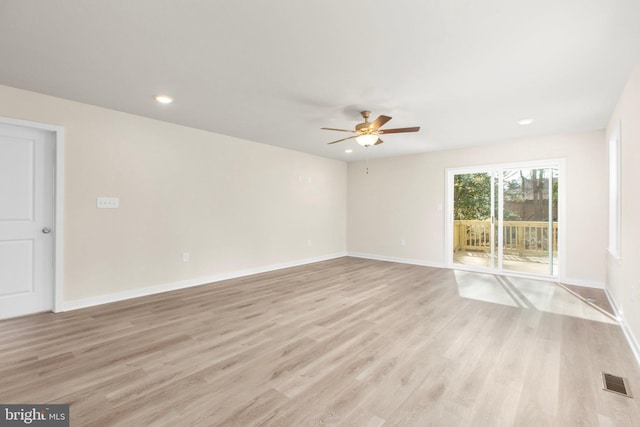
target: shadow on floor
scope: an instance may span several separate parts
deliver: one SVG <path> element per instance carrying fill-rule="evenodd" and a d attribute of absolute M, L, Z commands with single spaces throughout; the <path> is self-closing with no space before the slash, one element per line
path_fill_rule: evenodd
<path fill-rule="evenodd" d="M 461 297 L 511 306 L 525 309 L 542 311 L 612 324 L 618 324 L 608 303 L 605 308 L 602 302 L 606 302 L 606 297 L 602 290 L 563 285 L 558 283 L 536 280 L 528 278 L 510 277 L 456 270 L 454 272 L 458 288 L 458 292 Z M 586 298 L 593 298 L 602 305 L 595 304 Z M 576 292 L 575 288 L 579 288 Z"/>

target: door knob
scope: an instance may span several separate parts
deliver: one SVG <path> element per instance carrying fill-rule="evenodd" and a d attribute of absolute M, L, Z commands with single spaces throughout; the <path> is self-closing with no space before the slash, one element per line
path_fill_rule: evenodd
<path fill-rule="evenodd" d="M 42 229 L 42 233 L 47 234 L 51 233 L 51 229 L 49 227 L 45 227 Z"/>

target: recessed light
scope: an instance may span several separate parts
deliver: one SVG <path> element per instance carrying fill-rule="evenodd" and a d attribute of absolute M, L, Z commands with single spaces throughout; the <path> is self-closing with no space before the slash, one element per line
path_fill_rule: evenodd
<path fill-rule="evenodd" d="M 173 102 L 173 98 L 169 96 L 160 94 L 156 95 L 153 97 L 159 102 L 163 104 L 168 104 Z"/>
<path fill-rule="evenodd" d="M 345 153 L 351 153 L 354 151 L 351 149 L 347 149 L 346 148 Z"/>
<path fill-rule="evenodd" d="M 529 125 L 533 123 L 534 121 L 534 120 L 530 118 L 525 118 L 527 119 L 522 119 L 517 122 L 517 124 L 522 125 Z"/>

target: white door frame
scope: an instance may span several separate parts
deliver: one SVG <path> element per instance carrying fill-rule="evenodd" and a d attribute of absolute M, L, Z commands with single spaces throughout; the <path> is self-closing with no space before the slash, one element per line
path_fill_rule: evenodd
<path fill-rule="evenodd" d="M 565 159 L 560 158 L 509 163 L 490 164 L 477 166 L 445 168 L 445 231 L 445 262 L 447 268 L 480 271 L 489 273 L 516 276 L 532 277 L 532 275 L 510 272 L 499 272 L 494 269 L 486 269 L 475 267 L 467 267 L 453 262 L 453 185 L 454 175 L 459 174 L 486 172 L 487 170 L 521 168 L 540 168 L 552 165 L 557 166 L 559 175 L 558 188 L 558 259 L 558 277 L 535 276 L 541 280 L 566 281 L 566 192 L 567 182 L 565 163 Z"/>
<path fill-rule="evenodd" d="M 63 243 L 64 237 L 64 140 L 64 127 L 56 125 L 35 122 L 5 117 L 0 117 L 0 124 L 33 128 L 49 132 L 53 135 L 54 145 L 54 225 L 54 232 L 52 237 L 54 241 L 53 255 L 54 259 L 54 275 L 53 279 L 54 285 L 54 300 L 53 312 L 59 312 L 63 311 L 63 285 L 64 247 Z"/>

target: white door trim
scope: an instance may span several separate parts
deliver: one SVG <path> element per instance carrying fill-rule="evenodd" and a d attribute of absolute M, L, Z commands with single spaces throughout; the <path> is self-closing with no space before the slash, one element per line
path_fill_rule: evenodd
<path fill-rule="evenodd" d="M 59 312 L 63 311 L 63 287 L 64 247 L 63 243 L 64 237 L 64 127 L 56 125 L 35 122 L 5 117 L 0 117 L 0 124 L 19 126 L 47 131 L 52 133 L 55 145 L 54 152 L 54 172 L 55 176 L 54 191 L 54 221 L 55 226 L 53 235 L 54 241 L 54 248 L 53 252 L 54 260 L 54 303 L 53 312 Z"/>

